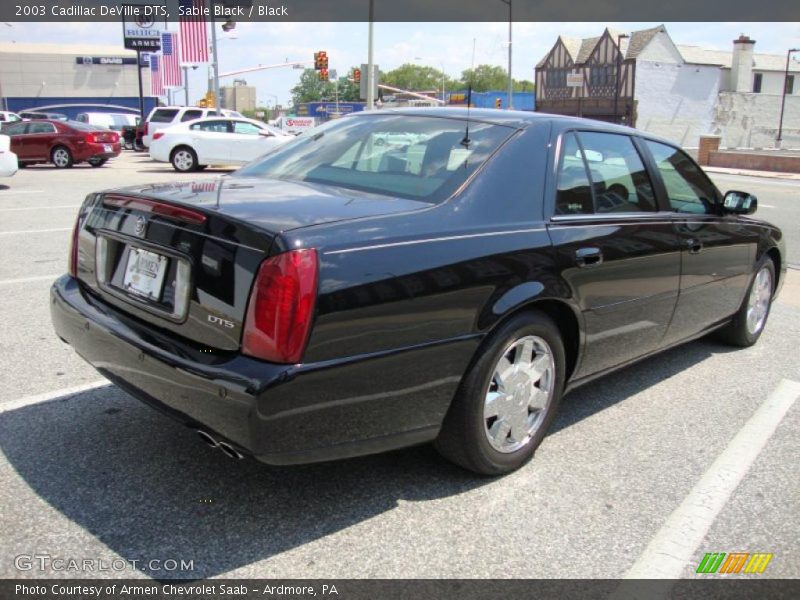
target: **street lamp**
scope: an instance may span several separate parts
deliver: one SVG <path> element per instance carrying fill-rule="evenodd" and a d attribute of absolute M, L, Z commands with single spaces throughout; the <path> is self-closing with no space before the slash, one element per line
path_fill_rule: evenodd
<path fill-rule="evenodd" d="M 779 126 L 776 141 L 777 146 L 779 147 L 782 140 L 782 129 L 788 83 L 788 77 L 791 54 L 800 52 L 800 48 L 791 48 L 787 52 L 784 81 L 779 122 Z"/>
<path fill-rule="evenodd" d="M 508 109 L 513 109 L 513 90 L 512 67 L 512 0 L 500 0 L 508 6 L 508 22 L 509 26 L 508 39 L 508 96 L 507 105 Z"/>
<path fill-rule="evenodd" d="M 619 34 L 617 37 L 617 49 L 615 81 L 614 108 L 614 118 L 616 123 L 621 122 L 618 114 L 618 105 L 620 94 L 620 77 L 622 53 L 621 44 L 621 39 L 626 39 L 630 37 L 628 34 Z"/>

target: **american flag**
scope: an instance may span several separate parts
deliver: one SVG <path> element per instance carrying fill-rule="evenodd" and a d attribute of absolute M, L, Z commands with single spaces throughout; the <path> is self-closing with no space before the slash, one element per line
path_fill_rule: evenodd
<path fill-rule="evenodd" d="M 182 83 L 181 70 L 178 58 L 176 39 L 178 37 L 177 33 L 167 32 L 162 32 L 162 62 L 161 66 L 163 87 L 181 87 Z"/>
<path fill-rule="evenodd" d="M 209 53 L 206 22 L 203 16 L 186 16 L 179 17 L 180 29 L 180 62 L 185 64 L 209 63 Z M 180 0 L 180 5 L 186 13 L 190 8 L 201 15 L 205 4 L 205 0 Z"/>
<path fill-rule="evenodd" d="M 160 64 L 160 59 L 158 55 L 154 54 L 150 54 L 149 57 L 151 84 L 151 95 L 154 96 L 159 97 L 164 95 L 164 88 L 161 76 Z"/>

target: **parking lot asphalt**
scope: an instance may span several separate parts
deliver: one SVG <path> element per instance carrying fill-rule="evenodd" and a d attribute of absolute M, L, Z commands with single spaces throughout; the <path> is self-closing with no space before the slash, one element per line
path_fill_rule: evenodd
<path fill-rule="evenodd" d="M 666 352 L 576 390 L 564 399 L 559 417 L 531 463 L 512 475 L 494 479 L 478 478 L 444 461 L 428 446 L 328 464 L 283 468 L 232 460 L 202 444 L 194 433 L 153 411 L 106 382 L 53 334 L 48 311 L 48 285 L 66 269 L 68 236 L 77 207 L 87 193 L 121 185 L 191 178 L 140 154 L 126 153 L 100 170 L 81 165 L 67 171 L 37 165 L 0 182 L 0 309 L 0 351 L 4 360 L 0 408 L 0 578 L 85 577 L 87 572 L 20 569 L 16 557 L 36 554 L 59 558 L 135 561 L 136 567 L 88 573 L 97 577 L 384 577 L 620 578 L 636 570 L 661 568 L 676 535 L 684 541 L 677 564 L 679 576 L 690 577 L 706 552 L 768 552 L 774 555 L 762 577 L 800 577 L 800 460 L 800 401 L 800 360 L 795 346 L 800 333 L 800 272 L 794 269 L 757 346 L 735 350 L 706 338 Z M 800 183 L 713 174 L 721 189 L 751 189 L 759 196 L 759 216 L 782 226 L 789 242 L 789 262 L 800 267 Z M 185 561 L 176 571 L 162 568 L 166 560 Z M 202 177 L 225 173 L 209 169 Z"/>

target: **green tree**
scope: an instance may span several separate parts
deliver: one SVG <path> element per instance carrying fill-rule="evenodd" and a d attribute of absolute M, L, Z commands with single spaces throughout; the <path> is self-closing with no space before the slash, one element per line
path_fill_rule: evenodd
<path fill-rule="evenodd" d="M 320 101 L 335 101 L 337 94 L 337 82 L 338 84 L 338 99 L 344 102 L 359 101 L 359 85 L 349 80 L 352 76 L 352 67 L 347 74 L 343 74 L 339 77 L 338 82 L 330 81 L 324 82 L 320 80 L 318 72 L 313 69 L 304 70 L 297 85 L 291 89 L 293 103 L 296 106 L 301 103 Z"/>
<path fill-rule="evenodd" d="M 468 69 L 462 72 L 462 78 L 457 87 L 461 89 L 467 89 L 470 83 L 472 83 L 472 88 L 474 92 L 496 91 L 507 90 L 508 86 L 508 81 L 507 70 L 500 66 L 483 64 L 476 67 L 474 70 Z M 529 80 L 512 80 L 513 90 L 530 92 L 534 91 L 534 83 Z"/>
<path fill-rule="evenodd" d="M 381 73 L 380 82 L 395 87 L 405 90 L 414 91 L 425 91 L 440 90 L 442 85 L 442 78 L 443 72 L 439 69 L 428 66 L 406 63 L 395 69 L 385 73 Z M 445 85 L 447 89 L 451 89 L 457 85 L 457 81 L 450 78 L 445 75 Z"/>

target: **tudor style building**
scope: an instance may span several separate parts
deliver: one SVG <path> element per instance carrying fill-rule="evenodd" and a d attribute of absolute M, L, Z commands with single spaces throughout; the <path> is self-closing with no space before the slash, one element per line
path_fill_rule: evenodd
<path fill-rule="evenodd" d="M 637 54 L 641 51 L 660 33 L 666 34 L 665 27 L 658 27 L 634 32 L 629 35 L 606 28 L 601 36 L 583 39 L 578 39 L 560 36 L 551 50 L 536 66 L 536 105 L 538 111 L 594 118 L 599 120 L 631 124 L 636 122 L 636 107 L 634 102 L 636 79 L 635 63 Z M 567 86 L 568 75 L 579 76 L 583 83 L 580 87 Z"/>

